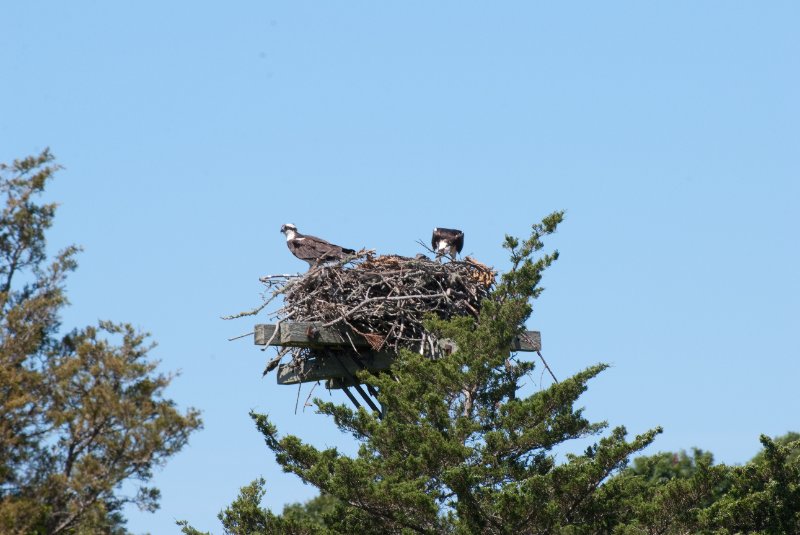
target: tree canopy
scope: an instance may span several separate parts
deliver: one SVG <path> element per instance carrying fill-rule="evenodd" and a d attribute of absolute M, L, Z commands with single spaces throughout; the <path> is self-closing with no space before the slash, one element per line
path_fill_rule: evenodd
<path fill-rule="evenodd" d="M 76 268 L 77 247 L 71 246 L 49 257 L 46 246 L 46 232 L 52 225 L 57 205 L 37 201 L 58 168 L 49 151 L 0 166 L 0 192 L 4 202 L 0 216 L 0 533 L 126 533 L 121 508 L 129 502 L 149 511 L 158 507 L 159 490 L 147 485 L 155 469 L 186 445 L 189 435 L 202 426 L 198 411 L 191 408 L 182 412 L 163 394 L 174 376 L 157 370 L 158 362 L 148 357 L 153 345 L 148 336 L 127 324 L 108 321 L 69 330 L 61 329 L 60 312 L 68 303 L 65 293 L 66 276 Z M 123 481 L 133 483 L 137 493 L 128 496 L 120 490 Z"/>
<path fill-rule="evenodd" d="M 798 450 L 797 441 L 781 445 L 763 436 L 764 453 L 745 467 L 714 466 L 711 454 L 696 449 L 692 455 L 665 453 L 629 460 L 652 442 L 662 430 L 657 427 L 629 439 L 624 426 L 608 430 L 606 422 L 589 422 L 577 402 L 591 380 L 608 367 L 597 363 L 569 378 L 532 393 L 522 393 L 521 384 L 536 364 L 508 353 L 512 338 L 521 332 L 532 311 L 533 300 L 540 295 L 542 272 L 558 258 L 557 252 L 542 254 L 545 237 L 555 231 L 564 214 L 557 211 L 533 226 L 527 239 L 507 237 L 504 244 L 510 255 L 510 268 L 501 276 L 492 294 L 482 302 L 479 318 L 427 319 L 426 329 L 455 342 L 456 352 L 435 360 L 402 350 L 389 373 L 376 376 L 360 373 L 361 380 L 377 389 L 385 415 L 315 399 L 316 411 L 331 417 L 341 431 L 360 444 L 356 456 L 346 456 L 334 448 L 320 449 L 293 435 L 282 436 L 266 414 L 250 414 L 281 468 L 319 489 L 322 495 L 306 504 L 287 506 L 279 516 L 259 505 L 267 489 L 261 478 L 242 488 L 239 497 L 219 515 L 225 533 L 242 534 L 291 533 L 301 534 L 368 533 L 429 534 L 561 534 L 800 533 L 800 466 L 790 452 Z M 576 454 L 570 442 L 595 436 L 593 444 Z M 183 521 L 183 532 L 190 535 L 202 533 Z"/>

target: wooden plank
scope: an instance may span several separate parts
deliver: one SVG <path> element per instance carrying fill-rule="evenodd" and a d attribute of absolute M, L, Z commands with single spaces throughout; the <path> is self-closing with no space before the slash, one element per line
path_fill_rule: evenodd
<path fill-rule="evenodd" d="M 341 388 L 355 384 L 348 378 L 362 369 L 353 359 L 353 351 L 336 351 L 340 357 L 341 363 L 335 358 L 322 352 L 318 354 L 313 354 L 306 360 L 301 368 L 293 367 L 287 364 L 280 365 L 277 372 L 277 383 L 287 385 L 325 380 L 329 380 L 328 388 Z M 388 370 L 395 358 L 394 354 L 386 352 L 363 351 L 359 357 L 365 368 L 370 371 L 379 372 Z M 528 331 L 515 339 L 512 345 L 511 351 L 527 352 L 541 350 L 541 334 L 537 331 Z"/>
<path fill-rule="evenodd" d="M 526 332 L 516 337 L 515 338 L 512 343 L 512 351 L 527 352 L 541 351 L 541 333 L 538 331 L 526 331 Z"/>
<path fill-rule="evenodd" d="M 329 356 L 311 356 L 304 364 L 302 368 L 294 367 L 288 364 L 278 366 L 277 380 L 278 384 L 295 384 L 303 382 L 312 382 L 336 378 L 346 378 L 351 375 L 355 375 L 361 368 L 347 352 L 341 352 L 341 365 L 336 359 Z M 396 355 L 385 352 L 375 352 L 369 351 L 361 354 L 361 360 L 367 369 L 374 372 L 384 371 L 389 369 Z"/>
<path fill-rule="evenodd" d="M 348 378 L 338 378 L 328 378 L 325 384 L 326 388 L 331 390 L 338 389 L 345 389 L 354 385 L 356 383 Z"/>
<path fill-rule="evenodd" d="M 319 324 L 310 322 L 281 323 L 281 344 L 296 347 L 351 347 L 351 341 L 357 347 L 369 347 L 367 341 L 354 333 L 349 333 L 348 339 L 348 330 L 343 328 L 320 328 Z"/>
<path fill-rule="evenodd" d="M 301 347 L 352 347 L 347 335 L 348 330 L 339 328 L 320 328 L 318 323 L 308 322 L 280 323 L 281 330 L 279 336 L 275 336 L 271 345 Z M 511 350 L 521 352 L 533 352 L 541 350 L 541 333 L 537 331 L 527 331 L 521 335 L 516 337 L 512 343 Z M 274 333 L 276 325 L 266 324 L 256 324 L 255 329 L 254 341 L 256 345 L 265 345 Z M 360 336 L 354 333 L 350 333 L 350 337 L 357 348 L 369 348 L 368 342 Z M 456 349 L 454 344 L 448 353 Z"/>
<path fill-rule="evenodd" d="M 541 333 L 538 331 L 525 331 L 524 333 L 515 337 L 512 341 L 510 350 L 516 352 L 535 352 L 541 350 Z M 439 340 L 439 347 L 444 355 L 448 355 L 454 353 L 458 348 L 456 344 L 450 340 Z"/>
<path fill-rule="evenodd" d="M 342 389 L 347 396 L 354 405 L 356 408 L 360 408 L 361 406 L 357 399 L 355 398 L 351 392 L 350 392 L 348 387 L 342 387 Z"/>
<path fill-rule="evenodd" d="M 257 345 L 266 345 L 269 340 L 271 339 L 276 329 L 276 325 L 268 324 L 256 324 L 254 330 L 254 343 Z M 280 345 L 280 340 L 276 335 L 271 345 Z"/>
<path fill-rule="evenodd" d="M 359 348 L 369 348 L 368 342 L 360 336 L 343 328 L 321 328 L 318 323 L 308 322 L 295 322 L 291 323 L 281 323 L 279 336 L 275 336 L 271 345 L 299 347 L 350 347 L 354 345 Z M 255 329 L 254 341 L 256 345 L 265 345 L 275 331 L 276 325 L 266 324 L 256 324 Z M 351 334 L 348 339 L 347 333 Z"/>

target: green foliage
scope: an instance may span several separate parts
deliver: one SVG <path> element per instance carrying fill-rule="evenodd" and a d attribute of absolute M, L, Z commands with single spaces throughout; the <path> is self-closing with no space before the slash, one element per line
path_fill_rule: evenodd
<path fill-rule="evenodd" d="M 341 502 L 332 496 L 326 494 L 322 494 L 302 504 L 296 503 L 285 506 L 282 515 L 285 519 L 299 524 L 305 522 L 318 528 L 322 528 L 326 523 L 326 519 L 335 513 Z"/>
<path fill-rule="evenodd" d="M 543 247 L 543 237 L 555 231 L 564 214 L 556 212 L 533 227 L 529 239 L 505 238 L 512 262 L 491 296 L 483 303 L 479 319 L 427 320 L 427 329 L 455 342 L 459 350 L 436 361 L 406 351 L 400 354 L 389 375 L 360 377 L 376 388 L 386 417 L 382 420 L 373 412 L 315 400 L 318 412 L 330 416 L 342 432 L 351 435 L 360 445 L 355 457 L 343 455 L 336 448 L 319 449 L 295 436 L 281 436 L 266 414 L 250 414 L 280 466 L 322 491 L 318 502 L 289 506 L 278 516 L 260 507 L 264 481 L 243 488 L 240 497 L 219 515 L 226 534 L 299 533 L 350 534 L 416 533 L 437 534 L 613 534 L 622 535 L 667 534 L 800 533 L 800 475 L 797 457 L 800 446 L 794 435 L 774 441 L 762 437 L 765 450 L 743 468 L 714 465 L 712 454 L 698 450 L 639 457 L 628 467 L 629 458 L 653 441 L 660 427 L 629 440 L 622 426 L 608 431 L 605 422 L 589 422 L 576 404 L 590 381 L 607 367 L 601 363 L 528 396 L 522 396 L 519 385 L 535 364 L 509 355 L 507 348 L 532 313 L 532 300 L 539 296 L 542 272 L 557 258 L 557 252 L 534 257 Z M 564 454 L 572 440 L 600 436 L 583 454 Z M 200 535 L 184 522 L 184 534 Z"/>
<path fill-rule="evenodd" d="M 241 489 L 238 498 L 227 508 L 218 515 L 226 534 L 314 535 L 327 533 L 322 520 L 323 515 L 334 506 L 333 498 L 322 496 L 314 499 L 303 506 L 296 504 L 285 509 L 283 516 L 277 516 L 259 506 L 265 492 L 263 479 L 258 479 Z M 182 533 L 189 535 L 209 535 L 194 528 L 185 521 L 179 521 L 178 525 L 182 526 Z"/>
<path fill-rule="evenodd" d="M 621 472 L 605 484 L 603 490 L 614 512 L 612 525 L 615 533 L 635 534 L 664 533 L 684 533 L 691 526 L 693 533 L 698 527 L 695 520 L 698 509 L 709 504 L 723 493 L 727 485 L 726 467 L 713 467 L 713 455 L 696 449 L 691 457 L 685 453 L 663 453 L 635 459 L 632 467 Z"/>
<path fill-rule="evenodd" d="M 698 513 L 698 524 L 710 532 L 725 534 L 744 533 L 782 534 L 791 533 L 800 533 L 800 462 L 797 455 L 800 444 L 794 433 L 777 442 L 762 434 L 760 439 L 764 448 L 751 462 L 743 466 L 729 468 L 730 490 L 718 500 Z"/>
<path fill-rule="evenodd" d="M 483 302 L 479 320 L 463 317 L 447 321 L 428 318 L 426 328 L 457 343 L 458 351 L 435 361 L 405 350 L 393 365 L 393 375 L 362 376 L 363 380 L 377 388 L 385 414 L 383 421 L 374 413 L 316 400 L 317 411 L 330 416 L 342 432 L 349 434 L 361 444 L 355 458 L 343 455 L 333 448 L 319 449 L 294 436 L 281 437 L 266 415 L 251 415 L 282 468 L 316 487 L 332 500 L 324 515 L 299 517 L 329 533 L 503 533 L 556 532 L 573 526 L 587 533 L 609 522 L 601 484 L 625 466 L 630 455 L 648 445 L 660 430 L 656 429 L 628 441 L 625 428 L 615 428 L 581 455 L 569 455 L 560 463 L 552 450 L 568 441 L 602 434 L 607 424 L 589 422 L 575 404 L 590 380 L 607 367 L 595 365 L 566 380 L 524 397 L 519 393 L 521 379 L 533 370 L 534 363 L 508 355 L 508 348 L 532 312 L 531 301 L 540 294 L 541 273 L 558 257 L 557 252 L 534 257 L 544 247 L 543 238 L 556 230 L 564 215 L 558 211 L 532 227 L 531 236 L 524 240 L 507 237 L 505 244 L 511 255 L 511 268 L 502 276 L 493 294 Z M 266 533 L 276 518 L 264 510 L 259 517 L 270 522 L 248 526 L 249 532 L 223 521 L 227 533 Z M 301 509 L 288 509 L 280 519 L 295 521 Z M 226 512 L 244 508 L 237 500 Z M 250 501 L 247 510 L 257 502 Z"/>
<path fill-rule="evenodd" d="M 703 533 L 720 535 L 742 533 L 783 534 L 800 532 L 800 498 L 798 491 L 800 476 L 797 454 L 800 446 L 795 432 L 773 440 L 762 435 L 763 450 L 744 466 L 713 465 L 712 454 L 695 449 L 691 457 L 685 453 L 660 453 L 652 456 L 636 458 L 632 467 L 622 472 L 604 485 L 604 491 L 616 495 L 617 511 L 615 533 L 632 535 L 658 533 L 664 534 Z"/>
<path fill-rule="evenodd" d="M 52 155 L 48 152 L 0 166 L 0 191 L 5 201 L 0 217 L 0 533 L 125 533 L 121 508 L 129 502 L 149 511 L 158 507 L 159 490 L 145 486 L 153 470 L 185 445 L 190 433 L 202 425 L 195 409 L 182 413 L 163 395 L 173 376 L 156 372 L 157 363 L 146 358 L 153 345 L 130 325 L 105 321 L 60 335 L 59 311 L 67 304 L 64 287 L 68 273 L 76 268 L 77 247 L 69 247 L 49 259 L 46 253 L 45 231 L 52 226 L 56 205 L 35 202 L 58 167 L 52 164 Z M 125 481 L 139 481 L 138 493 L 133 496 L 120 495 L 119 486 Z"/>
<path fill-rule="evenodd" d="M 794 432 L 790 432 L 770 440 L 777 446 L 782 446 L 787 448 L 787 462 L 796 462 L 800 456 L 800 433 Z M 767 454 L 768 450 L 765 448 L 755 455 L 751 461 L 753 463 L 759 464 L 767 461 Z"/>

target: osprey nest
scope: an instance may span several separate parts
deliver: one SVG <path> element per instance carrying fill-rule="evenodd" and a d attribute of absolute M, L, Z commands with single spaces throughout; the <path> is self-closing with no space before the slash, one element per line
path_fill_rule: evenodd
<path fill-rule="evenodd" d="M 345 326 L 366 339 L 373 349 L 395 351 L 402 348 L 423 352 L 430 337 L 425 333 L 423 322 L 426 315 L 431 314 L 443 319 L 459 316 L 478 316 L 482 300 L 489 294 L 495 283 L 496 271 L 468 256 L 462 261 L 437 262 L 421 255 L 417 258 L 409 258 L 395 255 L 375 256 L 373 251 L 363 250 L 335 263 L 315 266 L 302 276 L 274 275 L 260 278 L 267 287 L 262 305 L 250 313 L 257 313 L 278 296 L 283 296 L 283 307 L 272 314 L 278 321 L 315 322 L 325 327 Z"/>

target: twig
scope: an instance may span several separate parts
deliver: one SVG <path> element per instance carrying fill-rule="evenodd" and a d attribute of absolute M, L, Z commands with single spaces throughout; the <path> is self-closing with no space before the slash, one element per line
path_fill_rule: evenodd
<path fill-rule="evenodd" d="M 259 278 L 260 282 L 266 283 L 274 279 L 288 279 L 299 278 L 303 276 L 300 274 L 276 274 L 272 275 L 266 275 Z"/>
<path fill-rule="evenodd" d="M 292 317 L 292 313 L 289 313 L 282 319 L 277 322 L 274 329 L 273 333 L 265 345 L 268 347 L 271 345 L 275 338 L 280 332 L 281 324 Z"/>
<path fill-rule="evenodd" d="M 360 353 L 359 352 L 355 344 L 350 335 L 350 333 L 345 331 L 345 335 L 347 336 L 349 343 L 350 341 L 351 346 L 356 354 Z"/>
<path fill-rule="evenodd" d="M 248 316 L 256 315 L 268 305 L 270 301 L 265 301 L 263 304 L 249 311 L 245 311 L 235 314 L 227 316 L 222 316 L 221 319 L 226 320 L 236 319 L 241 317 Z"/>
<path fill-rule="evenodd" d="M 541 353 L 541 351 L 537 350 L 536 352 L 541 359 L 545 367 L 550 374 L 556 384 L 558 381 L 547 363 Z"/>
<path fill-rule="evenodd" d="M 302 382 L 299 382 L 298 384 L 298 388 L 294 412 L 296 416 L 298 406 L 300 393 L 302 384 Z"/>
<path fill-rule="evenodd" d="M 428 295 L 421 294 L 421 295 L 398 296 L 376 297 L 366 299 L 355 307 L 347 311 L 347 313 L 336 319 L 322 325 L 322 327 L 329 327 L 350 316 L 367 304 L 378 301 L 398 301 L 418 299 L 434 299 L 438 297 L 444 297 L 447 295 L 441 292 L 440 294 Z"/>
<path fill-rule="evenodd" d="M 254 331 L 251 331 L 251 332 L 234 337 L 228 339 L 228 341 L 232 341 L 249 336 L 254 334 Z"/>
<path fill-rule="evenodd" d="M 415 242 L 422 246 L 425 250 L 433 254 L 439 254 L 435 250 L 431 248 L 424 242 L 420 239 L 419 239 Z"/>
<path fill-rule="evenodd" d="M 278 298 L 282 298 L 282 305 L 268 315 L 279 323 L 266 345 L 279 338 L 281 323 L 288 320 L 314 322 L 322 327 L 347 326 L 351 332 L 367 338 L 374 349 L 380 342 L 380 348 L 397 351 L 401 348 L 420 350 L 423 354 L 434 353 L 435 338 L 425 330 L 424 319 L 430 315 L 446 320 L 461 315 L 479 318 L 482 300 L 488 296 L 495 284 L 496 274 L 492 269 L 470 258 L 442 263 L 426 258 L 410 258 L 393 255 L 375 256 L 373 251 L 360 251 L 338 261 L 312 266 L 309 271 L 301 275 L 279 274 L 260 277 L 265 289 L 262 295 L 264 303 L 251 311 L 230 317 L 239 317 L 261 311 Z M 299 363 L 306 357 L 304 352 L 296 348 L 291 350 L 293 361 Z"/>
<path fill-rule="evenodd" d="M 311 406 L 308 402 L 311 397 L 312 394 L 317 385 L 319 385 L 319 381 L 317 381 L 312 387 L 304 403 L 303 412 L 304 412 L 306 406 Z"/>
<path fill-rule="evenodd" d="M 262 377 L 266 375 L 273 369 L 278 366 L 283 357 L 292 350 L 292 348 L 286 347 L 280 349 L 275 357 L 268 362 L 262 375 Z"/>

